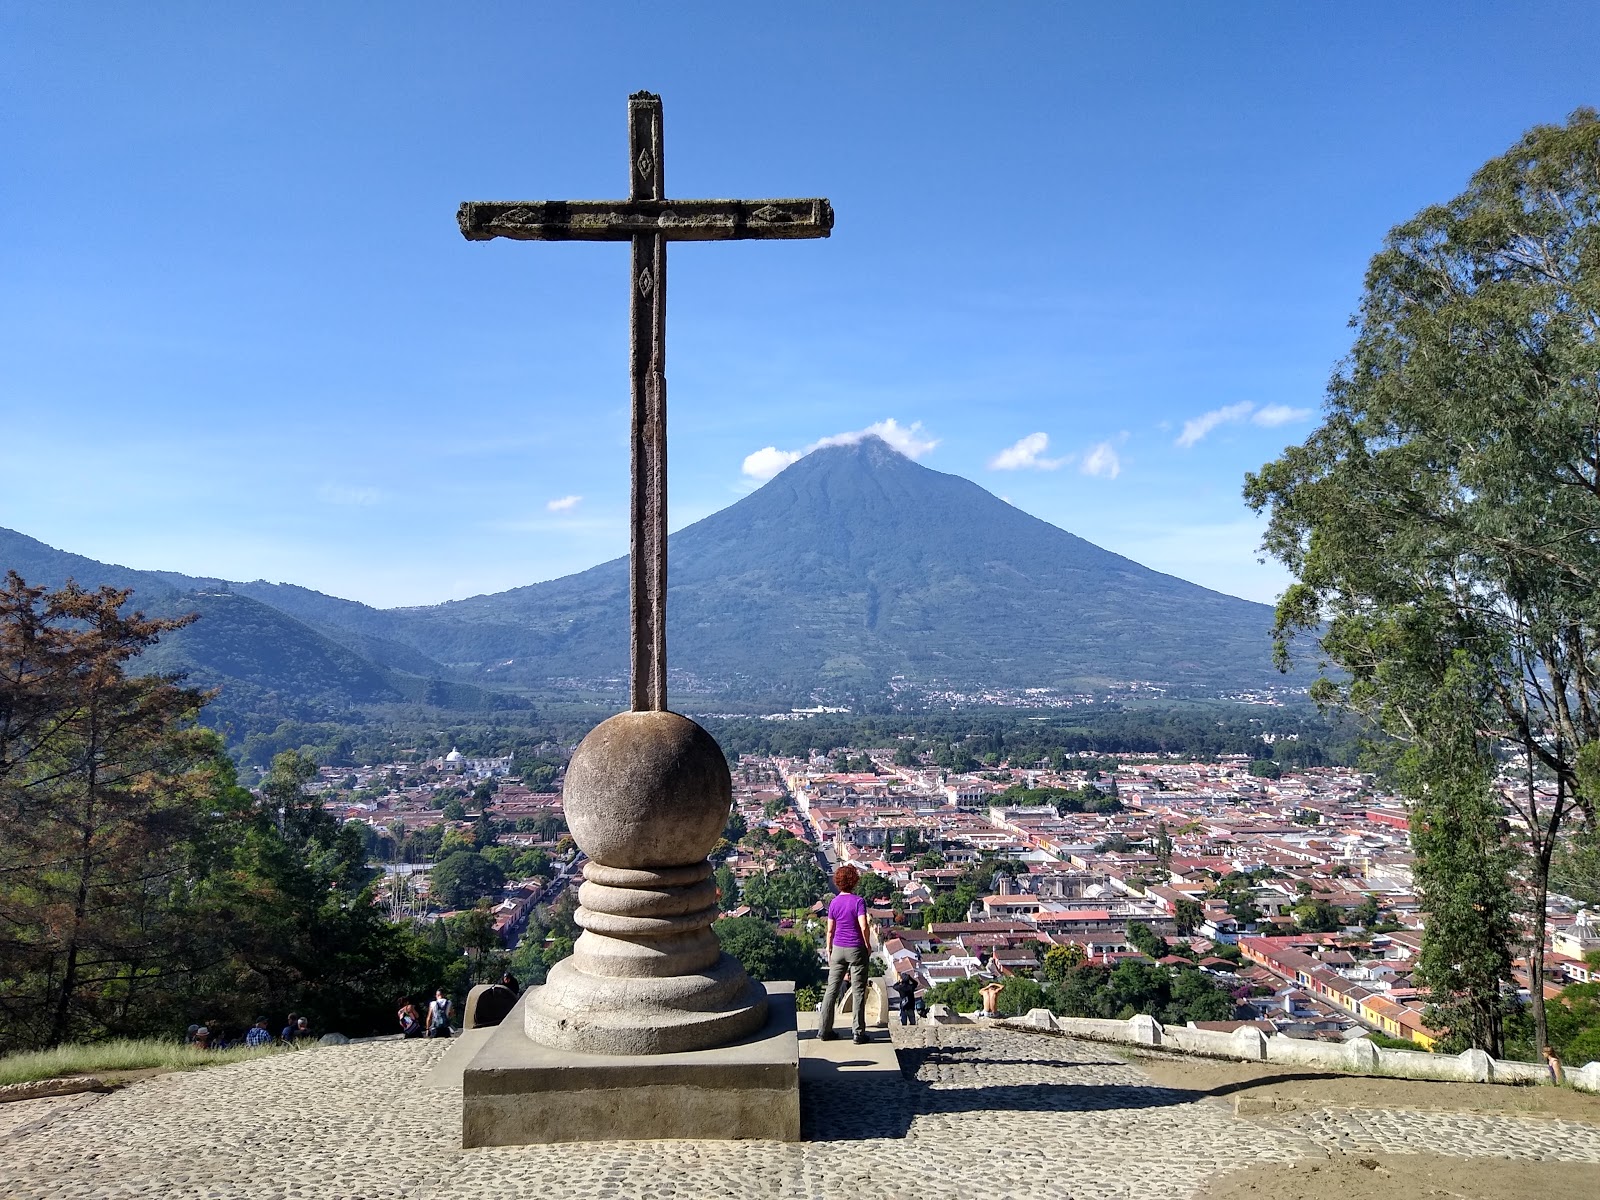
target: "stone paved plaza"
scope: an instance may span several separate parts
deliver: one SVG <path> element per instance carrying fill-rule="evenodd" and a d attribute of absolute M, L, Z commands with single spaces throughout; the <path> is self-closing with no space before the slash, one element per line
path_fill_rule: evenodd
<path fill-rule="evenodd" d="M 1223 1098 L 1155 1086 L 1142 1071 L 1095 1045 L 1010 1031 L 957 1026 L 895 1031 L 906 1081 L 849 1077 L 806 1086 L 803 1143 L 636 1142 L 461 1151 L 459 1095 L 422 1085 L 447 1043 L 389 1041 L 312 1049 L 209 1070 L 156 1077 L 112 1093 L 0 1105 L 0 1197 L 186 1197 L 647 1198 L 865 1196 L 939 1200 L 974 1197 L 1185 1198 L 1216 1172 L 1346 1150 L 1533 1157 L 1600 1164 L 1600 1127 L 1547 1119 L 1376 1110 L 1300 1111 L 1269 1120 L 1238 1118 Z"/>

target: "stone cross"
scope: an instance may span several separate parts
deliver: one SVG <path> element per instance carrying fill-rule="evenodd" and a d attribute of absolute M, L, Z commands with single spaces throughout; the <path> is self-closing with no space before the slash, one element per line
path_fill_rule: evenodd
<path fill-rule="evenodd" d="M 466 239 L 632 241 L 631 306 L 631 374 L 632 380 L 630 570 L 631 648 L 631 705 L 634 712 L 666 710 L 665 614 L 667 579 L 666 389 L 664 378 L 666 242 L 829 237 L 834 218 L 827 199 L 713 200 L 667 200 L 664 185 L 662 106 L 659 95 L 640 91 L 629 97 L 630 196 L 624 201 L 467 202 L 460 206 L 457 220 Z"/>

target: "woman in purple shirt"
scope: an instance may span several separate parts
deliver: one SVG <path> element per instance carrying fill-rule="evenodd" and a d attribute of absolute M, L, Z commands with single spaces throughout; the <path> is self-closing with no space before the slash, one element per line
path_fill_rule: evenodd
<path fill-rule="evenodd" d="M 825 949 L 829 964 L 828 980 L 818 1015 L 818 1040 L 828 1040 L 833 1036 L 832 1026 L 839 991 L 846 968 L 850 971 L 854 1042 L 859 1044 L 867 1041 L 865 1021 L 865 991 L 868 969 L 870 934 L 865 902 L 853 892 L 859 881 L 859 871 L 847 863 L 834 871 L 834 882 L 839 893 L 830 903 L 826 920 Z"/>

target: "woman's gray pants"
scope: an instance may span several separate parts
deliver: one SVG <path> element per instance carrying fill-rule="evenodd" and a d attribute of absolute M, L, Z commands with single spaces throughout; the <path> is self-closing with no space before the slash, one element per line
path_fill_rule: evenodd
<path fill-rule="evenodd" d="M 868 972 L 869 950 L 864 946 L 834 946 L 830 955 L 828 981 L 818 1012 L 818 1035 L 826 1038 L 831 1032 L 840 988 L 846 968 L 850 971 L 853 1027 L 856 1036 L 865 1036 L 865 991 Z"/>

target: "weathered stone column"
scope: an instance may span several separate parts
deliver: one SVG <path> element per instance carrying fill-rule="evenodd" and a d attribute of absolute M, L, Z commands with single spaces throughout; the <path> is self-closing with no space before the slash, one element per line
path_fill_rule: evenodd
<path fill-rule="evenodd" d="M 616 715 L 595 728 L 577 748 L 567 771 L 563 803 L 573 838 L 588 857 L 575 920 L 583 929 L 572 956 L 556 965 L 525 1007 L 525 1030 L 531 1039 L 548 1047 L 606 1054 L 654 1054 L 709 1049 L 761 1030 L 767 1015 L 767 994 L 719 944 L 710 927 L 718 912 L 708 855 L 724 829 L 732 806 L 731 780 L 726 760 L 714 739 L 693 721 L 668 711 L 634 711 Z"/>

